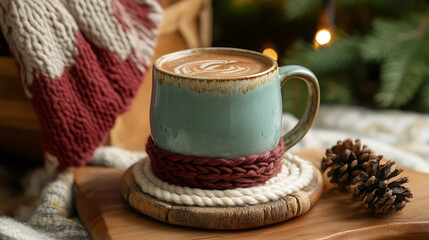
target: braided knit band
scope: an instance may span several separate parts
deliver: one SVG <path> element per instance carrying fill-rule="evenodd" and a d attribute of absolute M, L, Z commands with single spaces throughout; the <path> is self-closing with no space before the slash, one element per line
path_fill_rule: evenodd
<path fill-rule="evenodd" d="M 211 189 L 228 189 L 248 187 L 263 185 L 266 181 L 275 176 L 281 171 L 281 160 L 285 150 L 283 139 L 281 137 L 278 145 L 272 150 L 263 153 L 259 155 L 254 155 L 246 157 L 241 157 L 231 160 L 220 158 L 194 157 L 169 152 L 158 148 L 154 143 L 150 136 L 145 148 L 149 156 L 154 174 L 161 179 L 172 184 L 194 188 Z"/>

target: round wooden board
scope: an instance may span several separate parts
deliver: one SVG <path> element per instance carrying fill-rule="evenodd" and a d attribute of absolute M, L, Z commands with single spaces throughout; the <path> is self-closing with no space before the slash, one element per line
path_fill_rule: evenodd
<path fill-rule="evenodd" d="M 282 222 L 287 220 L 304 214 L 310 210 L 317 202 L 321 197 L 323 190 L 323 180 L 320 172 L 315 166 L 313 177 L 309 184 L 299 192 L 287 196 L 278 200 L 256 205 L 252 205 L 231 207 L 210 207 L 188 206 L 178 205 L 160 200 L 141 191 L 140 187 L 135 183 L 132 168 L 136 165 L 132 165 L 124 174 L 121 181 L 121 191 L 122 195 L 132 208 L 148 216 L 160 221 L 167 223 L 184 226 L 211 229 L 241 229 L 252 228 Z"/>

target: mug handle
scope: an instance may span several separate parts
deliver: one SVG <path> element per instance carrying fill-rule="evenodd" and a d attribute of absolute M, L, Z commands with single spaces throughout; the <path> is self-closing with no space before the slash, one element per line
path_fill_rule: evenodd
<path fill-rule="evenodd" d="M 296 65 L 287 65 L 279 68 L 279 73 L 281 80 L 281 87 L 290 79 L 297 78 L 305 81 L 307 85 L 308 91 L 308 95 L 306 107 L 303 115 L 299 121 L 294 128 L 283 136 L 282 137 L 284 141 L 285 145 L 285 151 L 291 148 L 303 138 L 311 126 L 316 116 L 319 107 L 320 101 L 320 93 L 319 84 L 317 79 L 315 75 L 308 69 L 304 67 Z"/>

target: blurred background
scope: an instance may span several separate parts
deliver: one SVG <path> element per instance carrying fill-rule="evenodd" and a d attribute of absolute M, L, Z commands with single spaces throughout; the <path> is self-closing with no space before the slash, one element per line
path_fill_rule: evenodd
<path fill-rule="evenodd" d="M 296 64 L 306 66 L 318 76 L 321 87 L 322 103 L 349 104 L 367 107 L 372 109 L 387 108 L 404 109 L 410 111 L 429 112 L 429 14 L 428 1 L 422 0 L 393 1 L 387 0 L 271 0 L 264 1 L 250 0 L 215 0 L 213 4 L 213 46 L 225 46 L 245 48 L 263 52 L 277 59 L 280 64 Z M 284 89 L 284 98 L 293 100 L 284 102 L 284 110 L 300 116 L 305 104 L 305 86 L 299 81 L 290 81 Z"/>
<path fill-rule="evenodd" d="M 268 0 L 263 1 L 253 0 L 217 0 L 212 2 L 213 23 L 212 46 L 218 46 L 243 48 L 263 52 L 278 60 L 280 64 L 297 64 L 305 66 L 312 70 L 319 77 L 322 94 L 322 103 L 352 104 L 372 108 L 394 108 L 420 112 L 429 112 L 429 33 L 429 1 L 423 0 L 392 1 L 388 0 Z M 285 101 L 284 110 L 299 116 L 305 104 L 305 86 L 299 81 L 289 81 L 284 89 L 284 99 L 296 99 L 296 101 Z M 5 40 L 0 37 L 0 56 L 8 56 L 9 52 Z"/>

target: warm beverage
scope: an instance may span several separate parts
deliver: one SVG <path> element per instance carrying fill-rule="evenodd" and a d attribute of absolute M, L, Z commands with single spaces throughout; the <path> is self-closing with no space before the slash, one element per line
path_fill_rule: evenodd
<path fill-rule="evenodd" d="M 259 56 L 254 54 L 251 55 L 245 52 L 236 52 L 219 50 L 217 51 L 195 52 L 191 54 L 183 55 L 178 55 L 177 57 L 166 60 L 159 65 L 163 69 L 173 73 L 187 76 L 212 78 L 217 79 L 234 78 L 247 76 L 251 76 L 266 71 L 272 67 L 273 63 L 272 61 L 268 61 L 266 57 Z"/>
<path fill-rule="evenodd" d="M 275 60 L 263 54 L 246 50 L 227 48 L 201 48 L 185 50 L 165 55 L 155 61 L 153 71 L 151 110 L 150 117 L 152 138 L 155 145 L 163 150 L 188 156 L 234 159 L 238 157 L 257 155 L 272 150 L 278 145 L 281 134 L 282 102 L 281 87 L 286 80 L 293 78 L 303 79 L 308 85 L 308 97 L 306 110 L 302 118 L 296 127 L 283 137 L 287 150 L 302 138 L 310 126 L 316 114 L 319 102 L 319 91 L 317 79 L 309 70 L 295 65 L 279 67 Z"/>

